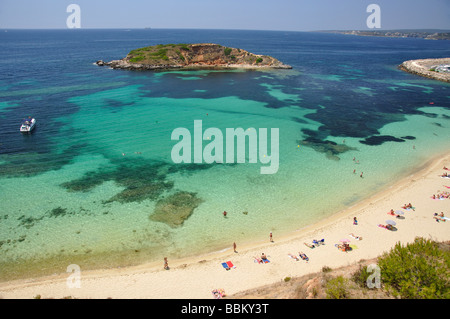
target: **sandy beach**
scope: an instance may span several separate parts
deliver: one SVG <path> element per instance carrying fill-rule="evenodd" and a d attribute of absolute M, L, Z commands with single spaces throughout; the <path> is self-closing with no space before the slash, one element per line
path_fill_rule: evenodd
<path fill-rule="evenodd" d="M 437 222 L 433 217 L 434 213 L 443 212 L 447 217 L 450 213 L 450 199 L 437 200 L 430 197 L 434 194 L 450 191 L 450 178 L 439 177 L 446 171 L 443 166 L 450 167 L 450 153 L 426 162 L 421 169 L 400 181 L 393 183 L 381 192 L 321 222 L 287 235 L 273 233 L 273 243 L 269 239 L 269 231 L 267 235 L 267 241 L 244 245 L 238 242 L 234 253 L 232 241 L 228 250 L 182 260 L 169 260 L 170 270 L 163 270 L 163 262 L 118 269 L 84 271 L 81 266 L 80 288 L 69 288 L 67 282 L 70 274 L 62 270 L 61 274 L 40 278 L 0 283 L 0 298 L 33 298 L 39 294 L 42 298 L 62 298 L 68 296 L 75 298 L 140 298 L 195 299 L 200 298 L 213 299 L 212 289 L 223 288 L 228 296 L 265 285 L 281 282 L 286 277 L 296 277 L 319 271 L 325 266 L 334 268 L 352 264 L 362 259 L 375 258 L 391 248 L 399 241 L 403 243 L 411 242 L 418 236 L 439 241 L 450 240 L 450 222 Z M 348 239 L 353 250 L 343 253 L 334 246 L 343 239 Z M 396 222 L 397 231 L 391 231 L 377 226 L 390 219 Z M 303 243 L 311 243 L 313 239 L 319 240 L 325 239 L 325 245 L 311 249 Z M 398 219 L 387 214 L 391 210 L 403 210 L 405 219 Z M 298 255 L 301 251 L 309 257 L 308 262 L 291 258 L 289 254 Z M 270 263 L 260 264 L 254 261 L 254 257 L 260 257 L 263 252 L 268 258 Z M 230 260 L 235 266 L 227 271 L 221 264 Z M 411 202 L 415 210 L 405 210 L 400 207 Z M 355 240 L 350 234 L 362 237 L 362 240 Z M 357 218 L 357 226 L 353 222 L 353 217 Z"/>

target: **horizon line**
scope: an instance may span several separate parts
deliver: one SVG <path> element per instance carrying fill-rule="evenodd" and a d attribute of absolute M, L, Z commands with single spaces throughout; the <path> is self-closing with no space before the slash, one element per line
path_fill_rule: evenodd
<path fill-rule="evenodd" d="M 187 28 L 177 27 L 172 28 L 170 27 L 88 27 L 74 28 L 60 27 L 36 28 L 16 27 L 10 28 L 4 27 L 0 27 L 0 30 L 60 30 L 212 30 L 235 31 L 260 31 L 283 32 L 334 32 L 363 31 L 367 32 L 386 31 L 441 31 L 450 32 L 450 29 L 430 28 L 401 28 L 387 29 L 383 28 L 377 29 L 331 29 L 309 30 L 296 30 L 262 29 L 248 29 L 232 28 L 228 29 L 224 28 L 197 28 L 191 27 Z"/>

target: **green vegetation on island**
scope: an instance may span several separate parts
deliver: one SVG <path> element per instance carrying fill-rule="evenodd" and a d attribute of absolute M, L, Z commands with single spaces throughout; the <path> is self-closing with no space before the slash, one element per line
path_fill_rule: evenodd
<path fill-rule="evenodd" d="M 182 44 L 162 44 L 135 49 L 129 52 L 127 56 L 120 60 L 114 60 L 110 62 L 105 62 L 100 60 L 95 63 L 100 66 L 107 65 L 117 69 L 148 70 L 166 69 L 183 68 L 187 69 L 210 68 L 271 68 L 290 69 L 291 67 L 270 56 L 254 54 L 242 49 L 228 47 L 217 44 L 208 43 L 190 44 L 180 43 Z"/>

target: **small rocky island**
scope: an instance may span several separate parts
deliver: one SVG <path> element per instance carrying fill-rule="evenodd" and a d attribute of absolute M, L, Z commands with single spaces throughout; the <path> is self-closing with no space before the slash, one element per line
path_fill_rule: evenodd
<path fill-rule="evenodd" d="M 427 59 L 411 60 L 403 62 L 399 67 L 402 70 L 414 74 L 433 79 L 446 82 L 450 82 L 450 58 L 442 58 L 440 59 Z"/>
<path fill-rule="evenodd" d="M 284 69 L 291 69 L 292 67 L 284 64 L 275 58 L 265 55 L 259 55 L 251 53 L 242 49 L 232 48 L 210 43 L 202 43 L 198 44 L 163 44 L 136 49 L 129 52 L 125 58 L 108 62 L 100 60 L 95 63 L 100 66 L 108 66 L 114 69 L 143 70 L 193 69 L 233 69 L 237 68 L 254 69 L 261 68 Z"/>

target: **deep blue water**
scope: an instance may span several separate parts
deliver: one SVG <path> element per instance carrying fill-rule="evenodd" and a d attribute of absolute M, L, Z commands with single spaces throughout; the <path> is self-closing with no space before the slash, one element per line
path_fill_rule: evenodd
<path fill-rule="evenodd" d="M 0 102 L 6 102 L 16 106 L 2 109 L 0 124 L 2 143 L 0 154 L 8 154 L 33 149 L 33 145 L 16 134 L 17 123 L 28 114 L 39 114 L 40 130 L 46 130 L 47 135 L 58 134 L 58 124 L 51 121 L 65 114 L 76 112 L 76 106 L 67 102 L 68 98 L 81 94 L 88 94 L 97 90 L 99 85 L 125 86 L 139 82 L 139 74 L 101 72 L 91 64 L 100 59 L 107 61 L 124 57 L 131 49 L 160 43 L 199 42 L 211 42 L 233 47 L 242 48 L 254 53 L 272 55 L 301 73 L 282 82 L 286 86 L 285 93 L 296 93 L 296 88 L 304 87 L 302 107 L 316 109 L 318 104 L 326 106 L 310 117 L 323 124 L 319 132 L 309 132 L 311 136 L 324 135 L 370 137 L 380 127 L 393 119 L 385 116 L 380 117 L 379 112 L 395 114 L 411 114 L 428 102 L 421 92 L 400 92 L 392 96 L 390 88 L 395 81 L 417 80 L 417 77 L 396 70 L 396 66 L 406 60 L 418 58 L 436 58 L 450 55 L 450 41 L 428 41 L 421 39 L 409 39 L 362 37 L 317 33 L 253 31 L 199 30 L 153 30 L 10 30 L 0 33 L 0 86 Z M 187 83 L 177 90 L 170 90 L 171 80 L 167 75 L 167 85 L 151 92 L 152 96 L 168 96 L 182 98 L 189 96 L 193 85 L 198 89 L 208 90 L 208 98 L 231 95 L 263 101 L 270 107 L 277 108 L 292 104 L 289 100 L 284 103 L 257 90 L 258 82 L 247 80 L 253 76 L 251 72 L 237 75 L 234 84 L 225 83 L 220 75 L 213 74 L 198 87 L 198 83 Z M 434 103 L 448 108 L 448 86 L 428 82 L 428 86 L 436 86 L 440 89 L 432 96 Z M 350 91 L 357 85 L 382 91 L 376 97 L 362 96 Z M 40 134 L 39 151 L 51 151 L 51 144 Z M 322 99 L 324 85 L 332 101 L 327 105 Z M 320 75 L 337 75 L 334 81 L 322 81 Z M 308 74 L 320 76 L 311 78 Z"/>

